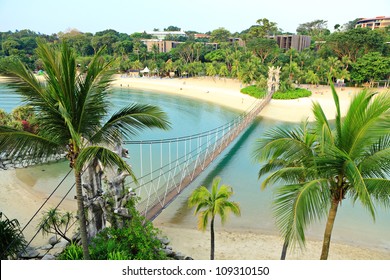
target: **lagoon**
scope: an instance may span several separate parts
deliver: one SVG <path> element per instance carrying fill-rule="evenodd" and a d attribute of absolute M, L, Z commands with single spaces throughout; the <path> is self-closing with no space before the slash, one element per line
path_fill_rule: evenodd
<path fill-rule="evenodd" d="M 250 231 L 260 231 L 266 233 L 277 233 L 271 211 L 272 189 L 260 191 L 261 177 L 259 181 L 257 174 L 260 165 L 252 160 L 252 151 L 255 140 L 260 137 L 265 130 L 276 125 L 293 125 L 285 123 L 259 118 L 214 162 L 170 205 L 158 216 L 158 223 L 171 223 L 187 228 L 193 228 L 197 221 L 188 207 L 186 201 L 191 191 L 199 185 L 209 185 L 215 176 L 222 176 L 222 183 L 232 186 L 235 192 L 233 200 L 239 202 L 242 209 L 242 216 L 238 218 L 232 217 L 225 226 L 226 229 Z M 138 91 L 118 88 L 113 91 L 110 98 L 113 111 L 132 102 L 153 104 L 159 106 L 167 113 L 172 124 L 172 129 L 168 131 L 153 130 L 144 132 L 138 136 L 132 140 L 144 140 L 170 138 L 195 134 L 223 125 L 241 113 L 215 104 L 185 98 L 175 95 L 164 94 L 147 91 Z M 390 213 L 378 207 L 376 223 L 374 223 L 368 212 L 363 209 L 359 204 L 354 205 L 347 199 L 341 206 L 337 216 L 332 240 L 353 245 L 357 244 L 380 249 L 390 250 Z M 18 177 L 29 184 L 34 190 L 48 193 L 56 185 L 69 169 L 66 162 L 21 169 L 17 171 Z M 0 85 L 0 107 L 9 112 L 21 101 L 12 92 Z M 324 221 L 312 226 L 308 232 L 309 238 L 321 240 L 323 233 Z M 70 179 L 57 195 L 61 196 L 66 192 L 73 179 Z M 137 162 L 130 162 L 134 167 Z"/>

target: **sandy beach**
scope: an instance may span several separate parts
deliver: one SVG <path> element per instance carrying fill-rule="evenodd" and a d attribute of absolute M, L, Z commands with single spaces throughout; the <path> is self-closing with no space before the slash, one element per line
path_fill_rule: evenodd
<path fill-rule="evenodd" d="M 125 88 L 156 91 L 168 94 L 175 94 L 216 103 L 236 109 L 244 111 L 250 107 L 256 100 L 252 97 L 241 94 L 240 90 L 243 86 L 239 81 L 226 79 L 198 78 L 169 79 L 149 78 L 129 78 L 118 75 L 111 86 Z M 255 231 L 231 231 L 228 226 L 216 232 L 216 259 L 279 259 L 282 243 L 279 237 Z M 40 206 L 48 195 L 32 190 L 25 180 L 20 180 L 16 175 L 17 171 L 13 170 L 1 171 L 0 194 L 0 208 L 8 217 L 18 219 L 23 227 L 32 215 Z M 323 107 L 328 118 L 333 118 L 334 112 L 332 96 L 329 87 L 320 87 L 311 89 L 313 93 L 312 97 L 289 101 L 273 100 L 260 115 L 267 118 L 293 122 L 298 122 L 308 118 L 312 121 L 311 107 L 313 101 L 318 101 Z M 171 241 L 171 246 L 176 250 L 197 259 L 209 259 L 209 231 L 203 233 L 194 228 L 177 228 L 172 225 L 159 223 L 158 217 L 154 222 Z M 331 243 L 330 259 L 340 260 L 361 259 L 390 259 L 390 249 L 384 250 Z M 288 259 L 319 259 L 321 242 L 310 240 L 305 251 L 288 254 Z M 354 88 L 338 89 L 343 113 L 346 109 L 352 95 L 360 89 Z M 76 211 L 76 200 L 67 200 L 62 208 L 67 210 Z M 25 232 L 25 236 L 31 236 L 35 231 L 34 222 Z M 33 244 L 37 244 L 43 240 L 41 236 Z M 49 206 L 55 205 L 55 199 Z"/>
<path fill-rule="evenodd" d="M 257 99 L 241 93 L 241 88 L 246 87 L 240 81 L 231 79 L 203 77 L 197 78 L 178 78 L 172 79 L 166 78 L 162 79 L 145 77 L 141 78 L 127 77 L 123 75 L 116 75 L 116 78 L 112 84 L 113 86 L 140 90 L 148 90 L 184 96 L 215 103 L 238 110 L 246 111 Z M 330 119 L 334 119 L 335 111 L 333 97 L 329 86 L 320 86 L 302 85 L 303 88 L 307 88 L 313 93 L 311 97 L 292 100 L 272 100 L 268 106 L 259 114 L 264 117 L 289 122 L 298 122 L 308 119 L 310 121 L 315 120 L 311 111 L 313 102 L 319 102 L 322 106 L 326 115 Z M 336 89 L 338 93 L 341 107 L 341 112 L 345 113 L 351 98 L 355 93 L 361 90 L 361 88 L 344 87 Z M 385 89 L 379 89 L 381 92 Z"/>

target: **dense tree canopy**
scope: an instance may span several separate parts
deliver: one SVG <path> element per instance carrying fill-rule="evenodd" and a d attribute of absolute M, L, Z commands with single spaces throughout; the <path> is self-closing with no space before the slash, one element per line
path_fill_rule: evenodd
<path fill-rule="evenodd" d="M 388 58 L 390 53 L 390 45 L 385 43 L 390 41 L 390 33 L 388 29 L 373 30 L 354 27 L 357 19 L 344 24 L 338 24 L 331 34 L 325 20 L 316 20 L 300 24 L 297 29 L 298 34 L 312 36 L 312 46 L 299 53 L 294 49 L 280 49 L 275 40 L 268 39 L 267 35 L 282 34 L 275 23 L 266 18 L 262 18 L 245 30 L 233 34 L 225 28 L 221 27 L 207 33 L 202 37 L 196 37 L 197 31 L 188 31 L 186 36 L 166 36 L 165 41 L 176 41 L 169 52 L 161 52 L 157 45 L 147 48 L 143 41 L 153 37 L 145 32 L 129 34 L 122 33 L 109 29 L 94 33 L 84 33 L 76 29 L 71 29 L 51 35 L 46 35 L 27 30 L 0 33 L 0 74 L 3 70 L 4 66 L 18 58 L 31 69 L 37 71 L 43 69 L 42 61 L 38 59 L 35 52 L 37 38 L 41 38 L 50 43 L 58 44 L 64 41 L 75 51 L 80 70 L 84 70 L 97 50 L 104 46 L 105 50 L 104 55 L 106 59 L 116 59 L 112 66 L 121 72 L 136 71 L 147 66 L 151 69 L 156 69 L 158 74 L 164 76 L 172 72 L 179 76 L 183 73 L 190 76 L 205 75 L 215 75 L 241 79 L 242 82 L 264 84 L 267 66 L 273 65 L 282 67 L 282 79 L 292 82 L 320 84 L 327 84 L 331 80 L 342 79 L 353 85 L 379 79 L 387 79 L 389 75 L 385 58 L 374 71 L 367 71 L 367 67 L 359 66 L 368 63 L 377 57 Z M 167 31 L 179 31 L 179 27 L 172 25 L 163 29 Z M 373 52 L 378 53 L 372 56 L 362 57 Z"/>

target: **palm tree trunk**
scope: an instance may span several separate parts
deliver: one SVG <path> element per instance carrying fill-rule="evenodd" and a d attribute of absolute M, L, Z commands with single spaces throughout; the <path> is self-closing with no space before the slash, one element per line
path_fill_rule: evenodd
<path fill-rule="evenodd" d="M 289 242 L 287 241 L 289 240 L 285 239 L 282 250 L 281 259 L 281 260 L 285 260 L 286 258 L 287 251 Z"/>
<path fill-rule="evenodd" d="M 329 212 L 325 230 L 323 244 L 320 260 L 327 260 L 329 252 L 331 237 L 332 232 L 337 211 L 339 203 L 339 201 L 337 200 L 332 200 L 332 202 L 331 207 Z"/>
<path fill-rule="evenodd" d="M 86 223 L 86 219 L 85 215 L 83 197 L 82 193 L 81 178 L 81 174 L 80 172 L 75 170 L 76 188 L 77 201 L 78 209 L 78 213 L 80 225 L 81 243 L 82 241 L 83 255 L 85 260 L 89 260 L 90 258 L 88 246 L 88 241 Z"/>
<path fill-rule="evenodd" d="M 211 220 L 210 226 L 211 236 L 211 245 L 210 256 L 210 260 L 214 260 L 215 243 L 215 239 L 214 226 L 214 216 Z"/>

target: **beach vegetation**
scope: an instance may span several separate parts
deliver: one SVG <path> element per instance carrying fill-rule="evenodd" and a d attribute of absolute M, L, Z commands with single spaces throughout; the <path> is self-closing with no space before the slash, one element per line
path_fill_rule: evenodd
<path fill-rule="evenodd" d="M 90 245 L 91 258 L 97 260 L 119 259 L 138 260 L 162 260 L 167 258 L 162 249 L 162 244 L 158 237 L 161 233 L 152 223 L 139 214 L 137 210 L 133 207 L 129 207 L 131 217 L 122 228 L 110 227 L 104 229 L 93 238 Z"/>
<path fill-rule="evenodd" d="M 58 235 L 69 242 L 72 242 L 72 238 L 68 236 L 68 232 L 74 222 L 74 218 L 72 212 L 62 212 L 57 208 L 51 208 L 43 213 L 40 221 L 37 226 L 40 231 L 41 229 L 43 235 L 53 234 Z"/>
<path fill-rule="evenodd" d="M 77 244 L 78 243 L 71 242 L 58 257 L 59 260 L 83 260 L 83 250 L 82 246 Z"/>
<path fill-rule="evenodd" d="M 194 190 L 188 200 L 189 207 L 196 207 L 193 215 L 198 215 L 198 229 L 205 231 L 210 221 L 211 246 L 210 253 L 210 259 L 213 260 L 215 256 L 215 217 L 220 215 L 222 226 L 226 221 L 230 213 L 231 212 L 238 217 L 241 213 L 240 208 L 238 203 L 229 200 L 233 194 L 233 189 L 229 186 L 224 184 L 220 186 L 221 178 L 217 177 L 212 181 L 211 191 L 209 191 L 207 187 L 201 186 Z"/>
<path fill-rule="evenodd" d="M 369 82 L 385 80 L 388 78 L 390 71 L 390 57 L 383 56 L 381 53 L 375 52 L 371 52 L 366 54 L 360 58 L 358 58 L 356 62 L 352 64 L 351 78 L 357 83 L 360 84 Z"/>
<path fill-rule="evenodd" d="M 307 97 L 312 95 L 312 92 L 306 89 L 300 88 L 293 88 L 285 89 L 281 88 L 280 91 L 278 91 L 274 93 L 272 98 L 275 99 L 286 99 L 284 100 L 293 99 Z M 252 85 L 241 89 L 241 93 L 247 94 L 256 98 L 263 98 L 266 94 L 266 89 L 264 88 L 259 87 L 256 85 Z"/>
<path fill-rule="evenodd" d="M 312 222 L 326 220 L 322 250 L 320 259 L 327 259 L 329 254 L 332 233 L 336 217 L 344 199 L 350 198 L 354 203 L 360 202 L 375 221 L 375 205 L 390 207 L 390 181 L 388 177 L 390 170 L 390 96 L 385 94 L 377 94 L 365 89 L 353 97 L 345 117 L 341 117 L 339 98 L 333 85 L 331 85 L 336 111 L 334 126 L 329 122 L 321 106 L 317 103 L 313 103 L 313 112 L 315 116 L 315 122 L 309 125 L 304 123 L 300 128 L 288 129 L 281 127 L 274 128 L 256 142 L 254 156 L 262 165 L 259 172 L 259 177 L 267 176 L 262 184 L 262 188 L 274 185 L 275 193 L 273 207 L 277 225 L 285 241 L 285 245 L 294 248 L 296 244 L 305 245 L 305 231 Z"/>
<path fill-rule="evenodd" d="M 31 132 L 35 133 L 37 129 L 37 125 L 35 115 L 36 114 L 32 111 L 30 106 L 22 105 L 24 106 L 15 107 L 17 108 L 13 109 L 11 113 L 8 113 L 1 109 L 0 110 L 0 125 L 12 127 L 13 128 Z"/>
<path fill-rule="evenodd" d="M 250 86 L 245 87 L 241 89 L 241 93 L 249 95 L 256 98 L 263 98 L 266 94 L 266 90 L 258 87 L 259 86 L 254 85 L 250 85 Z"/>
<path fill-rule="evenodd" d="M 162 249 L 163 245 L 158 237 L 161 236 L 161 232 L 158 228 L 154 227 L 153 223 L 145 219 L 135 208 L 136 198 L 133 198 L 127 202 L 126 208 L 129 210 L 130 219 L 126 219 L 122 227 L 117 227 L 115 222 L 109 227 L 105 228 L 92 238 L 89 245 L 90 257 L 93 260 L 163 260 L 168 258 Z M 66 260 L 79 260 L 83 259 L 83 251 L 82 247 L 76 243 L 71 242 L 59 257 L 59 259 Z"/>
<path fill-rule="evenodd" d="M 108 114 L 109 103 L 107 94 L 112 78 L 111 61 L 106 62 L 103 58 L 104 49 L 99 50 L 94 56 L 86 73 L 78 72 L 75 52 L 64 42 L 59 46 L 51 45 L 41 40 L 38 43 L 37 54 L 42 61 L 46 75 L 46 83 L 40 82 L 28 68 L 20 60 L 7 66 L 7 73 L 11 78 L 10 86 L 24 98 L 26 104 L 32 107 L 36 115 L 38 129 L 36 133 L 21 130 L 6 126 L 0 126 L 0 152 L 6 152 L 11 156 L 28 154 L 31 158 L 44 158 L 64 152 L 75 174 L 78 214 L 84 258 L 89 260 L 88 240 L 81 177 L 82 170 L 94 159 L 99 160 L 103 166 L 114 166 L 128 173 L 136 181 L 135 176 L 130 166 L 116 153 L 109 148 L 122 141 L 124 137 L 129 137 L 146 128 L 156 128 L 167 129 L 169 125 L 166 114 L 156 106 L 132 104 L 127 106 L 110 116 Z"/>
<path fill-rule="evenodd" d="M 295 99 L 302 98 L 311 96 L 312 94 L 312 92 L 306 89 L 300 88 L 295 88 L 287 90 L 285 92 L 279 91 L 275 92 L 272 97 L 274 99 L 284 99 L 282 100 Z"/>
<path fill-rule="evenodd" d="M 16 219 L 10 219 L 0 212 L 0 259 L 2 260 L 13 259 L 17 258 L 19 254 L 23 252 L 27 243 L 22 232 L 21 231 L 19 221 Z"/>

